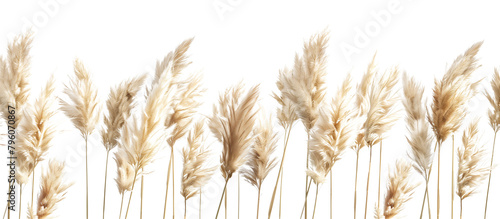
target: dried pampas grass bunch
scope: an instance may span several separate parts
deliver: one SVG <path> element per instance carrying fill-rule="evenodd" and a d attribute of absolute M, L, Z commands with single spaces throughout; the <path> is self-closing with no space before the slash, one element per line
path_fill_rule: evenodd
<path fill-rule="evenodd" d="M 438 155 L 437 153 L 438 161 L 437 198 L 437 213 L 439 218 L 440 212 L 440 194 L 439 190 L 440 180 L 440 152 L 443 142 L 451 135 L 459 129 L 466 115 L 466 105 L 469 101 L 476 93 L 476 89 L 480 81 L 472 81 L 472 73 L 479 67 L 476 56 L 483 42 L 478 42 L 470 47 L 463 55 L 459 55 L 452 64 L 441 80 L 436 80 L 433 92 L 433 101 L 431 107 L 431 112 L 428 117 L 428 119 L 432 127 L 437 143 Z M 454 184 L 454 145 L 452 145 L 452 178 L 451 176 L 452 204 L 453 202 Z M 451 212 L 453 218 L 453 204 Z"/>
<path fill-rule="evenodd" d="M 110 151 L 118 145 L 118 141 L 120 137 L 120 131 L 124 125 L 126 120 L 130 117 L 132 109 L 136 106 L 135 98 L 146 78 L 146 75 L 141 75 L 123 82 L 111 89 L 108 99 L 106 103 L 108 114 L 104 116 L 104 126 L 100 131 L 103 143 L 106 150 L 106 156 L 103 203 L 103 219 L 105 216 L 106 193 L 107 183 L 108 160 Z M 124 158 L 119 158 L 122 163 Z"/>
<path fill-rule="evenodd" d="M 210 150 L 206 146 L 205 124 L 205 120 L 202 119 L 195 124 L 192 130 L 188 135 L 187 139 L 188 145 L 183 150 L 183 167 L 181 187 L 181 194 L 185 200 L 184 204 L 185 206 L 184 217 L 186 218 L 187 205 L 186 204 L 187 200 L 193 197 L 197 194 L 201 194 L 201 189 L 211 178 L 217 167 L 209 165 L 209 160 L 212 155 Z M 201 205 L 200 207 L 200 218 L 201 216 Z M 201 195 L 200 197 L 200 203 L 201 201 Z"/>
<path fill-rule="evenodd" d="M 405 74 L 403 76 L 403 86 L 404 96 L 403 103 L 406 113 L 406 123 L 409 135 L 406 136 L 407 141 L 411 148 L 409 155 L 410 159 L 412 159 L 414 169 L 424 178 L 426 187 L 421 210 L 420 218 L 422 218 L 425 202 L 425 197 L 429 202 L 428 193 L 428 184 L 433 155 L 432 145 L 433 141 L 433 137 L 427 119 L 425 104 L 423 99 L 424 87 L 413 78 Z M 430 216 L 430 206 L 428 206 L 429 218 Z"/>
<path fill-rule="evenodd" d="M 282 94 L 292 102 L 295 111 L 306 129 L 309 142 L 311 130 L 319 117 L 319 110 L 322 104 L 326 91 L 325 83 L 326 69 L 326 48 L 328 41 L 328 33 L 325 31 L 311 37 L 309 41 L 305 43 L 302 57 L 296 56 L 293 71 L 288 75 L 284 75 L 282 82 L 283 86 Z M 307 219 L 307 200 L 308 176 L 306 173 L 305 182 L 305 216 Z M 308 169 L 309 151 L 306 146 L 306 169 Z"/>
<path fill-rule="evenodd" d="M 50 160 L 48 166 L 48 170 L 42 174 L 41 185 L 40 192 L 38 196 L 38 206 L 36 212 L 32 212 L 31 207 L 28 213 L 28 218 L 46 219 L 51 218 L 55 218 L 53 214 L 56 209 L 56 205 L 64 199 L 66 194 L 67 190 L 73 183 L 68 183 L 63 181 L 64 174 L 63 172 L 64 168 L 64 164 L 54 160 Z"/>
<path fill-rule="evenodd" d="M 492 148 L 489 174 L 488 179 L 488 185 L 486 198 L 485 205 L 485 211 L 484 215 L 485 219 L 486 219 L 488 203 L 490 186 L 491 178 L 491 172 L 493 167 L 494 153 L 495 146 L 497 133 L 500 128 L 500 75 L 499 70 L 495 68 L 493 77 L 490 83 L 493 94 L 488 93 L 490 92 L 485 91 L 485 95 L 490 103 L 492 109 L 488 113 L 489 118 L 489 122 L 494 132 L 493 140 L 493 144 Z"/>
<path fill-rule="evenodd" d="M 279 72 L 278 80 L 276 84 L 280 92 L 280 94 L 273 93 L 273 98 L 278 102 L 279 106 L 277 110 L 277 116 L 279 124 L 284 130 L 284 147 L 279 169 L 278 174 L 275 185 L 272 195 L 268 212 L 268 217 L 272 216 L 271 215 L 275 197 L 279 181 L 280 187 L 279 215 L 281 219 L 281 203 L 282 187 L 284 164 L 284 160 L 291 130 L 293 126 L 298 119 L 298 117 L 293 104 L 291 100 L 284 95 L 285 88 L 284 85 L 284 80 L 291 74 L 291 70 L 285 68 Z"/>
<path fill-rule="evenodd" d="M 219 100 L 219 104 L 214 106 L 213 115 L 210 119 L 209 124 L 210 129 L 220 143 L 222 143 L 221 168 L 220 168 L 225 181 L 224 191 L 223 191 L 216 216 L 217 218 L 224 195 L 226 192 L 227 183 L 232 176 L 247 160 L 247 155 L 253 140 L 253 129 L 256 118 L 256 110 L 254 109 L 259 95 L 259 86 L 253 86 L 244 94 L 243 84 L 241 83 L 233 87 L 227 89 L 225 93 L 220 95 Z"/>
<path fill-rule="evenodd" d="M 460 218 L 462 218 L 462 201 L 466 198 L 477 192 L 477 190 L 480 185 L 487 177 L 490 169 L 484 162 L 486 158 L 484 149 L 479 144 L 479 122 L 476 118 L 468 127 L 464 132 L 462 138 L 463 147 L 459 148 L 457 152 L 458 160 L 457 189 L 456 193 L 460 198 Z"/>
<path fill-rule="evenodd" d="M 397 218 L 405 218 L 399 214 L 404 209 L 404 205 L 411 199 L 415 189 L 419 185 L 412 183 L 412 177 L 411 179 L 412 171 L 412 166 L 408 163 L 399 159 L 396 163 L 396 167 L 394 173 L 389 176 L 388 183 L 387 193 L 385 197 L 384 208 L 383 214 L 386 219 Z"/>
<path fill-rule="evenodd" d="M 354 97 L 352 91 L 352 82 L 349 74 L 337 92 L 336 97 L 321 111 L 320 116 L 311 135 L 311 140 L 309 144 L 310 156 L 310 166 L 307 173 L 316 184 L 316 195 L 319 189 L 319 184 L 324 183 L 329 172 L 330 174 L 330 215 L 332 218 L 332 169 L 334 165 L 341 157 L 347 148 L 350 148 L 354 143 L 352 138 L 354 133 L 352 104 Z M 317 194 L 314 202 L 316 207 Z M 315 214 L 315 209 L 313 212 L 313 219 Z"/>
<path fill-rule="evenodd" d="M 262 116 L 258 125 L 254 128 L 255 140 L 252 146 L 247 164 L 247 167 L 242 170 L 241 173 L 246 180 L 253 186 L 254 186 L 258 189 L 257 212 L 257 219 L 259 216 L 259 211 L 261 192 L 261 187 L 264 180 L 272 169 L 277 165 L 277 158 L 271 156 L 276 149 L 278 139 L 277 134 L 273 129 L 273 120 L 269 117 Z"/>
<path fill-rule="evenodd" d="M 52 145 L 52 141 L 57 133 L 56 123 L 57 105 L 57 100 L 54 94 L 55 88 L 55 82 L 54 77 L 50 77 L 45 86 L 42 90 L 40 95 L 33 105 L 23 111 L 24 117 L 19 127 L 23 131 L 19 133 L 16 154 L 17 152 L 17 168 L 16 179 L 20 186 L 20 210 L 22 205 L 22 186 L 28 183 L 30 176 L 33 175 L 32 186 L 32 190 L 34 190 L 35 169 L 39 162 L 43 161 L 47 152 Z M 32 191 L 31 201 L 33 204 L 33 192 Z M 21 210 L 18 211 L 21 215 Z"/>
<path fill-rule="evenodd" d="M 97 98 L 97 89 L 91 79 L 91 75 L 84 66 L 77 58 L 74 62 L 74 70 L 75 76 L 70 81 L 69 85 L 65 86 L 64 92 L 68 97 L 70 101 L 69 102 L 61 100 L 62 107 L 61 108 L 64 112 L 71 120 L 73 124 L 80 132 L 85 141 L 85 152 L 86 174 L 86 218 L 88 219 L 88 158 L 87 154 L 88 150 L 88 137 L 94 130 L 101 116 L 101 110 L 99 102 Z"/>

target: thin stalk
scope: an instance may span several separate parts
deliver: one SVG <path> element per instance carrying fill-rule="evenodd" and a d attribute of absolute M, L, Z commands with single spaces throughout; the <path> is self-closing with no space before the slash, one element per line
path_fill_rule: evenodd
<path fill-rule="evenodd" d="M 440 153 L 441 147 L 441 143 L 440 141 L 438 148 L 438 168 L 437 185 L 437 218 L 439 219 L 440 213 L 440 194 L 439 190 L 440 178 Z"/>
<path fill-rule="evenodd" d="M 460 203 L 460 219 L 462 219 L 462 201 L 463 201 L 461 198 Z"/>
<path fill-rule="evenodd" d="M 381 180 L 381 171 L 382 155 L 382 147 L 383 149 L 382 139 L 380 142 L 380 149 L 379 162 L 378 179 L 378 188 L 377 209 L 380 209 L 380 196 L 381 198 L 380 194 L 381 188 L 380 190 Z"/>
<path fill-rule="evenodd" d="M 308 176 L 306 173 L 305 184 L 306 182 L 305 187 L 305 218 L 307 219 L 307 194 L 308 180 Z M 308 130 L 307 148 L 305 149 L 307 150 L 306 157 L 306 171 L 308 168 L 309 160 L 309 147 L 310 135 Z"/>
<path fill-rule="evenodd" d="M 141 178 L 141 189 L 140 198 L 141 196 L 140 201 L 141 199 L 140 204 L 140 218 L 142 219 L 143 205 L 143 196 L 144 180 L 144 175 L 142 175 Z"/>
<path fill-rule="evenodd" d="M 184 210 L 184 219 L 186 219 L 187 211 L 186 212 L 187 208 L 187 204 L 185 203 L 187 203 L 187 199 L 185 197 L 184 202 L 185 207 Z"/>
<path fill-rule="evenodd" d="M 218 216 L 222 202 L 222 201 L 224 197 L 225 191 L 226 193 L 226 189 L 228 182 L 229 178 L 227 179 L 226 179 L 222 195 L 221 196 L 220 202 L 218 207 L 215 219 L 219 218 L 218 217 Z"/>
<path fill-rule="evenodd" d="M 31 198 L 31 205 L 30 207 L 32 212 L 33 210 L 33 205 L 34 201 L 33 203 L 34 191 L 34 186 L 35 174 L 35 170 L 36 168 L 33 169 L 32 178 L 32 183 Z"/>
<path fill-rule="evenodd" d="M 283 165 L 285 157 L 288 141 L 290 135 L 291 127 L 292 126 L 288 126 L 288 132 L 286 127 L 285 129 L 284 144 L 284 148 L 279 170 L 278 175 L 276 182 L 271 199 L 270 206 L 268 212 L 268 218 L 270 218 L 272 211 L 273 206 L 277 188 L 277 187 L 281 177 L 282 180 L 283 170 Z M 281 179 L 280 188 L 280 202 L 279 206 L 280 214 L 280 219 L 281 217 L 281 193 L 282 185 L 282 181 Z"/>
<path fill-rule="evenodd" d="M 199 219 L 201 219 L 201 187 L 200 189 L 200 207 L 198 209 L 199 213 L 198 214 Z"/>
<path fill-rule="evenodd" d="M 489 193 L 491 178 L 491 173 L 493 161 L 494 156 L 494 152 L 496 140 L 496 137 L 498 130 L 495 130 L 494 133 L 493 145 L 492 150 L 492 154 L 490 164 L 489 176 L 488 183 L 487 191 L 486 200 L 485 206 L 484 219 L 486 219 L 488 203 Z"/>
<path fill-rule="evenodd" d="M 20 191 L 19 198 L 20 196 L 19 205 L 19 211 L 18 209 L 19 213 L 19 219 L 21 219 L 22 205 L 22 185 L 20 185 Z"/>
<path fill-rule="evenodd" d="M 257 208 L 257 214 L 256 218 L 258 219 L 259 217 L 259 213 L 260 199 L 261 190 L 261 186 L 260 183 L 258 189 L 258 193 Z"/>
<path fill-rule="evenodd" d="M 175 162 L 174 155 L 173 145 L 172 144 L 171 151 L 172 167 L 171 172 L 172 170 L 172 219 L 175 219 L 175 176 L 174 172 L 175 168 L 174 166 Z"/>
<path fill-rule="evenodd" d="M 122 194 L 121 201 L 121 202 L 120 208 L 119 219 L 121 218 L 123 203 L 125 190 Z"/>
<path fill-rule="evenodd" d="M 428 192 L 428 188 L 426 188 L 424 195 L 422 207 L 420 218 L 422 218 L 423 211 L 424 207 L 425 199 L 427 198 L 428 209 L 429 213 L 429 219 L 431 218 L 430 209 L 430 204 Z M 427 175 L 425 177 L 427 185 L 426 186 L 428 187 L 428 182 L 429 182 L 432 170 L 433 163 L 432 162 L 429 168 L 429 171 Z M 437 143 L 436 141 L 434 149 L 433 154 L 435 153 L 438 145 L 438 141 Z"/>
<path fill-rule="evenodd" d="M 333 184 L 332 177 L 332 170 L 330 170 L 330 219 L 332 219 L 332 215 L 333 201 L 332 190 L 333 192 L 332 187 L 333 187 L 332 184 Z"/>
<path fill-rule="evenodd" d="M 310 188 L 312 184 L 312 177 L 311 179 L 310 177 L 308 186 L 307 191 L 307 196 L 310 190 Z M 302 218 L 305 208 L 305 203 L 304 203 L 301 213 L 300 218 Z"/>
<path fill-rule="evenodd" d="M 238 219 L 240 218 L 240 175 L 238 172 Z"/>
<path fill-rule="evenodd" d="M 8 201 L 6 204 L 6 205 L 3 216 L 4 219 L 7 212 L 9 205 Z"/>
<path fill-rule="evenodd" d="M 104 184 L 103 205 L 103 219 L 105 218 L 105 212 L 106 196 L 107 179 L 108 162 L 109 154 L 109 152 L 111 151 L 107 150 L 106 160 L 105 169 L 105 175 Z"/>
<path fill-rule="evenodd" d="M 227 188 L 225 188 L 225 196 L 224 200 L 225 204 L 225 219 L 227 219 L 227 200 L 228 194 L 227 196 L 228 191 L 227 193 Z"/>
<path fill-rule="evenodd" d="M 355 183 L 354 200 L 354 219 L 356 219 L 356 210 L 357 202 L 356 204 L 357 198 L 357 185 L 358 171 L 359 155 L 359 149 L 357 149 L 356 152 L 356 164 L 355 179 Z"/>
<path fill-rule="evenodd" d="M 423 215 L 424 207 L 426 198 L 426 196 L 429 203 L 429 199 L 427 195 L 428 189 L 428 181 L 427 176 L 425 176 L 426 186 L 425 190 L 424 197 L 423 201 L 420 215 L 420 219 L 422 219 Z M 430 207 L 428 207 L 429 219 L 431 218 Z"/>
<path fill-rule="evenodd" d="M 369 195 L 368 191 L 369 191 L 370 178 L 371 168 L 372 152 L 373 145 L 369 145 L 370 150 L 369 161 L 369 168 L 367 180 L 366 192 L 365 199 L 365 207 L 364 218 L 366 219 L 367 211 L 368 195 Z"/>
<path fill-rule="evenodd" d="M 86 174 L 86 218 L 88 219 L 88 136 L 85 136 L 85 156 Z"/>
<path fill-rule="evenodd" d="M 316 185 L 316 190 L 315 199 L 313 211 L 312 219 L 314 219 L 315 215 L 315 214 L 317 203 L 318 192 L 319 188 L 318 189 L 319 185 L 317 183 Z"/>
<path fill-rule="evenodd" d="M 172 157 L 170 157 L 169 162 L 167 175 L 166 190 L 165 195 L 164 208 L 163 215 L 163 219 L 165 219 L 167 203 L 168 193 L 169 183 L 170 177 L 171 165 L 172 161 Z"/>
<path fill-rule="evenodd" d="M 282 201 L 282 188 L 283 176 L 283 172 L 282 170 L 279 177 L 280 179 L 280 187 L 279 202 L 279 219 L 281 219 L 281 207 L 282 203 L 281 205 Z"/>
<path fill-rule="evenodd" d="M 136 170 L 134 175 L 134 179 L 133 184 L 131 189 L 129 198 L 126 211 L 125 218 L 125 219 L 127 218 L 130 205 L 132 198 L 133 192 L 135 185 L 137 175 L 138 171 L 139 170 Z"/>
<path fill-rule="evenodd" d="M 454 162 L 455 158 L 454 153 L 454 135 L 452 135 L 452 166 L 451 183 L 451 218 L 453 218 L 453 212 L 454 194 L 455 189 L 454 186 L 454 172 L 455 174 L 454 167 Z"/>

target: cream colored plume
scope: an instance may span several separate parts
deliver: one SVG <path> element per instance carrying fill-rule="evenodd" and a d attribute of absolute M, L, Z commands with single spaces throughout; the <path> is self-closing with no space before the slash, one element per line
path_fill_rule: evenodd
<path fill-rule="evenodd" d="M 488 93 L 490 92 L 485 92 L 485 94 L 487 98 L 491 105 L 492 109 L 488 112 L 490 124 L 494 131 L 494 132 L 498 132 L 500 128 L 500 75 L 498 69 L 495 68 L 494 73 L 495 71 L 493 78 L 490 83 L 493 94 Z"/>
<path fill-rule="evenodd" d="M 396 162 L 396 167 L 394 173 L 390 174 L 389 178 L 389 182 L 386 196 L 385 197 L 384 216 L 386 219 L 397 218 L 405 218 L 401 213 L 404 209 L 406 203 L 411 199 L 415 189 L 419 185 L 413 183 L 411 178 L 412 166 L 408 163 L 401 160 Z"/>
<path fill-rule="evenodd" d="M 77 59 L 74 63 L 74 70 L 75 76 L 71 79 L 69 84 L 65 86 L 64 93 L 69 97 L 69 102 L 61 100 L 62 107 L 61 108 L 64 112 L 71 120 L 73 124 L 80 132 L 83 137 L 86 138 L 93 132 L 101 116 L 101 109 L 99 105 L 97 90 L 96 86 L 92 82 L 90 73 L 85 68 L 82 62 Z"/>
<path fill-rule="evenodd" d="M 280 92 L 280 95 L 273 93 L 273 98 L 277 101 L 280 106 L 277 110 L 277 116 L 279 124 L 285 129 L 289 128 L 299 119 L 295 111 L 295 108 L 292 101 L 284 95 L 285 90 L 284 83 L 287 77 L 291 74 L 291 70 L 286 68 L 279 72 L 279 77 L 276 84 Z"/>
<path fill-rule="evenodd" d="M 209 124 L 210 129 L 217 139 L 222 143 L 221 170 L 223 177 L 227 180 L 232 177 L 232 174 L 238 170 L 247 160 L 247 155 L 250 147 L 253 142 L 253 130 L 255 121 L 256 111 L 254 108 L 259 96 L 259 86 L 251 87 L 247 93 L 243 95 L 243 86 L 241 83 L 231 88 L 227 89 L 225 93 L 220 96 L 218 105 L 214 105 L 213 115 L 210 119 Z"/>

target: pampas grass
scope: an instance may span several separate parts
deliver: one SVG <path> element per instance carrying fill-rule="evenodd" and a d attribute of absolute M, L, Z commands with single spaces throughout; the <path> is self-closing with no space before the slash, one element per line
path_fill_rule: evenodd
<path fill-rule="evenodd" d="M 158 62 L 156 68 L 156 78 L 152 85 L 154 87 L 156 79 L 160 77 L 167 68 L 171 68 L 171 76 L 177 87 L 177 90 L 172 101 L 170 103 L 173 109 L 170 111 L 165 111 L 166 116 L 164 124 L 167 129 L 173 128 L 172 134 L 170 136 L 167 141 L 171 149 L 171 153 L 167 175 L 167 177 L 163 218 L 165 218 L 166 212 L 166 207 L 168 195 L 168 186 L 170 179 L 170 172 L 172 169 L 172 187 L 175 185 L 174 162 L 174 146 L 176 141 L 185 135 L 188 130 L 189 125 L 192 123 L 192 115 L 194 114 L 195 110 L 201 103 L 196 100 L 202 93 L 201 85 L 199 76 L 193 76 L 183 81 L 179 79 L 180 75 L 184 69 L 190 65 L 191 63 L 187 61 L 188 57 L 186 54 L 194 38 L 191 38 L 184 41 L 173 51 L 166 56 L 162 62 Z M 172 207 L 173 217 L 175 217 L 175 188 L 172 188 L 173 192 L 172 195 Z"/>
<path fill-rule="evenodd" d="M 399 73 L 399 69 L 395 67 L 384 74 L 380 76 L 376 74 L 373 78 L 378 83 L 372 82 L 368 92 L 368 107 L 366 113 L 366 120 L 362 126 L 363 138 L 370 150 L 369 165 L 366 191 L 367 189 L 365 200 L 365 213 L 364 217 L 366 218 L 368 201 L 368 192 L 370 181 L 371 164 L 372 154 L 372 149 L 374 145 L 381 142 L 385 134 L 392 126 L 398 118 L 394 107 L 398 99 L 396 94 L 394 88 L 398 81 Z M 380 163 L 382 158 L 380 157 Z"/>
<path fill-rule="evenodd" d="M 396 161 L 396 167 L 394 173 L 389 176 L 387 193 L 385 197 L 384 208 L 383 214 L 386 219 L 397 218 L 405 218 L 399 214 L 403 211 L 406 203 L 411 199 L 415 189 L 418 185 L 411 182 L 412 166 L 408 163 L 401 160 Z"/>
<path fill-rule="evenodd" d="M 322 32 L 322 33 L 312 36 L 309 42 L 305 43 L 303 55 L 302 57 L 296 56 L 293 71 L 288 77 L 284 77 L 283 84 L 284 88 L 282 92 L 285 97 L 289 99 L 294 105 L 295 111 L 306 129 L 308 137 L 308 143 L 310 139 L 311 130 L 319 117 L 319 108 L 321 107 L 326 91 L 325 85 L 326 67 L 326 47 L 328 40 L 328 36 L 327 32 Z M 307 200 L 308 176 L 306 173 L 305 184 L 305 216 L 307 219 Z M 307 144 L 306 151 L 306 169 L 308 169 L 309 152 Z"/>
<path fill-rule="evenodd" d="M 471 46 L 463 55 L 459 55 L 452 64 L 446 73 L 440 81 L 436 80 L 435 83 L 431 112 L 428 118 L 434 132 L 438 146 L 438 169 L 437 192 L 437 216 L 439 219 L 440 213 L 440 195 L 439 191 L 440 171 L 440 152 L 443 142 L 451 135 L 457 131 L 466 115 L 466 103 L 475 95 L 477 86 L 479 82 L 472 82 L 472 74 L 478 67 L 476 56 L 482 44 L 482 41 Z M 454 171 L 454 154 L 452 157 L 452 195 L 454 191 L 453 185 Z M 454 149 L 452 145 L 452 154 Z M 451 206 L 453 207 L 453 202 Z"/>
<path fill-rule="evenodd" d="M 273 129 L 273 125 L 271 117 L 265 118 L 267 117 L 262 116 L 258 125 L 254 128 L 255 140 L 252 146 L 247 164 L 247 168 L 244 168 L 241 172 L 242 176 L 253 186 L 255 186 L 258 190 L 258 194 L 257 209 L 256 214 L 259 219 L 259 212 L 261 188 L 264 180 L 272 169 L 277 165 L 277 158 L 272 157 L 272 155 L 276 149 L 278 139 L 276 134 Z"/>
<path fill-rule="evenodd" d="M 272 195 L 268 212 L 268 217 L 272 216 L 271 215 L 275 197 L 278 184 L 280 181 L 280 189 L 279 212 L 279 218 L 281 218 L 281 204 L 282 184 L 284 165 L 284 160 L 288 143 L 288 141 L 291 129 L 296 121 L 299 119 L 295 111 L 293 104 L 290 99 L 283 95 L 284 88 L 283 82 L 288 76 L 292 72 L 286 68 L 284 70 L 280 71 L 279 75 L 278 80 L 276 84 L 281 94 L 279 95 L 273 92 L 273 98 L 278 102 L 279 106 L 277 110 L 277 116 L 279 124 L 284 130 L 284 147 L 277 178 L 275 186 Z"/>
<path fill-rule="evenodd" d="M 493 140 L 493 144 L 492 148 L 490 166 L 488 180 L 488 185 L 486 197 L 485 206 L 484 218 L 486 219 L 488 203 L 489 194 L 491 178 L 491 171 L 493 167 L 494 152 L 496 140 L 496 136 L 500 127 L 500 75 L 498 69 L 495 68 L 493 78 L 490 83 L 493 94 L 488 93 L 490 92 L 485 92 L 485 95 L 490 103 L 492 108 L 488 113 L 489 117 L 489 122 L 494 132 Z"/>
<path fill-rule="evenodd" d="M 70 101 L 68 102 L 61 100 L 62 107 L 61 108 L 64 112 L 71 120 L 73 124 L 80 132 L 85 141 L 86 182 L 86 218 L 88 219 L 88 159 L 87 155 L 88 137 L 94 130 L 100 118 L 101 111 L 97 97 L 97 89 L 92 82 L 90 74 L 85 68 L 82 62 L 77 59 L 74 63 L 74 69 L 75 77 L 71 79 L 70 84 L 65 86 L 64 93 L 69 97 Z"/>
<path fill-rule="evenodd" d="M 193 197 L 197 194 L 201 192 L 201 188 L 210 180 L 216 168 L 207 164 L 211 155 L 210 150 L 205 146 L 206 138 L 204 131 L 205 127 L 205 120 L 200 120 L 195 124 L 193 129 L 187 137 L 188 147 L 183 149 L 183 167 L 181 189 L 181 195 L 185 198 L 184 207 L 184 218 L 186 218 L 187 205 L 186 204 L 187 200 Z"/>
<path fill-rule="evenodd" d="M 243 86 L 241 83 L 231 88 L 227 89 L 225 93 L 220 96 L 219 101 L 219 106 L 215 105 L 213 111 L 213 115 L 210 119 L 209 128 L 221 144 L 222 142 L 221 171 L 225 180 L 225 184 L 217 212 L 216 217 L 217 218 L 224 195 L 226 192 L 227 183 L 232 176 L 247 160 L 247 155 L 250 147 L 253 142 L 253 135 L 252 131 L 254 126 L 256 111 L 254 107 L 257 101 L 259 88 L 256 86 L 251 87 L 247 93 L 243 96 Z"/>
<path fill-rule="evenodd" d="M 403 79 L 403 87 L 404 95 L 403 104 L 406 111 L 406 121 L 408 132 L 407 141 L 411 148 L 409 155 L 413 162 L 413 167 L 425 180 L 426 191 L 424 195 L 420 216 L 422 218 L 425 202 L 425 197 L 429 200 L 427 195 L 429 178 L 433 155 L 432 147 L 433 137 L 430 131 L 430 127 L 426 119 L 427 115 L 426 114 L 425 102 L 423 100 L 424 87 L 413 78 L 404 74 Z M 428 206 L 429 218 L 430 216 L 430 206 Z"/>
<path fill-rule="evenodd" d="M 108 160 L 110 151 L 117 146 L 120 135 L 120 131 L 124 125 L 127 118 L 131 115 L 131 110 L 136 106 L 135 99 L 136 95 L 139 91 L 147 75 L 142 75 L 123 82 L 111 89 L 108 99 L 106 102 L 108 113 L 104 118 L 104 123 L 105 127 L 100 131 L 104 147 L 106 150 L 106 158 L 104 182 L 103 203 L 103 219 L 105 216 L 106 192 L 107 180 Z"/>
<path fill-rule="evenodd" d="M 478 137 L 479 129 L 478 120 L 474 120 L 464 132 L 462 139 L 463 147 L 458 149 L 457 153 L 458 157 L 457 192 L 457 194 L 460 198 L 460 218 L 462 218 L 462 203 L 464 199 L 475 193 L 480 185 L 487 177 L 490 170 L 482 161 L 486 160 L 486 154 L 483 148 L 479 144 L 479 135 Z"/>
<path fill-rule="evenodd" d="M 23 131 L 19 133 L 19 139 L 16 152 L 17 156 L 17 168 L 16 179 L 20 187 L 21 194 L 23 185 L 27 184 L 31 175 L 33 175 L 32 188 L 31 203 L 33 203 L 34 180 L 35 176 L 35 169 L 39 162 L 43 161 L 48 150 L 52 145 L 52 141 L 56 134 L 56 124 L 55 117 L 57 113 L 57 100 L 54 94 L 55 88 L 55 81 L 53 77 L 50 77 L 38 98 L 32 106 L 27 108 L 23 111 L 24 117 L 19 127 Z M 20 194 L 19 217 L 21 217 L 22 196 Z"/>
<path fill-rule="evenodd" d="M 352 84 L 349 74 L 344 81 L 335 98 L 321 111 L 319 119 L 312 134 L 309 148 L 310 152 L 310 168 L 306 171 L 315 183 L 318 191 L 319 184 L 324 183 L 327 175 L 331 172 L 334 165 L 341 157 L 345 150 L 353 145 L 352 139 L 354 132 L 354 128 L 352 120 L 353 113 L 352 104 L 354 97 L 353 93 L 351 92 Z M 330 217 L 332 217 L 332 187 L 330 183 Z M 313 219 L 315 214 L 315 209 L 313 212 Z"/>
<path fill-rule="evenodd" d="M 66 194 L 67 189 L 73 184 L 69 183 L 63 181 L 64 174 L 63 173 L 64 168 L 64 164 L 57 161 L 52 160 L 49 161 L 48 170 L 44 173 L 42 175 L 41 185 L 40 192 L 38 196 L 38 205 L 36 213 L 30 210 L 28 214 L 28 218 L 46 219 L 51 218 L 55 218 L 53 214 L 56 209 L 56 205 L 64 199 Z"/>
<path fill-rule="evenodd" d="M 137 176 L 142 176 L 144 172 L 143 168 L 147 167 L 154 159 L 159 150 L 161 144 L 165 134 L 164 123 L 166 116 L 163 112 L 170 109 L 172 101 L 175 98 L 176 88 L 171 76 L 171 66 L 169 66 L 152 88 L 146 100 L 146 104 L 139 115 L 135 115 L 127 120 L 122 131 L 121 142 L 118 149 L 118 154 L 126 153 L 122 156 L 126 156 L 128 161 L 127 163 L 132 166 L 134 173 L 133 181 L 129 199 L 125 216 L 127 218 L 130 205 Z"/>

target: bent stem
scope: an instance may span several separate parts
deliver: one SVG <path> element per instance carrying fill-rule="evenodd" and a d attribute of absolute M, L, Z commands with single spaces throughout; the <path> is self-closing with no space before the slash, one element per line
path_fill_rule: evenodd
<path fill-rule="evenodd" d="M 279 170 L 274 189 L 272 195 L 268 212 L 268 218 L 270 218 L 272 211 L 273 206 L 277 188 L 278 184 L 281 178 L 280 189 L 280 197 L 279 210 L 280 214 L 279 218 L 281 218 L 281 196 L 282 184 L 283 170 L 284 166 L 283 165 L 285 157 L 288 141 L 290 135 L 291 127 L 292 126 L 287 126 L 289 127 L 285 128 L 284 144 L 284 148 Z"/>
<path fill-rule="evenodd" d="M 137 177 L 138 170 L 135 170 L 134 178 L 132 186 L 130 193 L 130 194 L 127 206 L 125 217 L 125 219 L 127 218 L 130 205 L 132 199 L 133 191 L 135 186 L 136 178 L 137 180 L 136 176 Z"/>
<path fill-rule="evenodd" d="M 439 190 L 440 178 L 440 155 L 441 145 L 442 143 L 440 142 L 438 146 L 438 168 L 437 185 L 437 218 L 439 219 L 440 213 L 440 194 Z"/>
<path fill-rule="evenodd" d="M 498 130 L 497 128 L 495 131 L 494 129 L 494 136 L 493 141 L 492 154 L 490 164 L 489 175 L 487 191 L 485 207 L 484 215 L 484 219 L 486 219 L 488 203 L 489 193 L 491 179 L 491 175 L 492 167 L 494 156 L 494 152 L 496 140 L 496 137 Z"/>
<path fill-rule="evenodd" d="M 315 215 L 316 208 L 317 204 L 318 191 L 319 187 L 318 189 L 319 185 L 317 183 L 316 185 L 316 190 L 315 199 L 313 211 L 312 219 L 314 219 Z"/>
<path fill-rule="evenodd" d="M 451 182 L 451 218 L 453 218 L 453 212 L 454 194 L 455 189 L 454 186 L 454 162 L 455 158 L 454 153 L 454 135 L 452 135 L 452 155 L 451 160 L 452 158 L 452 165 Z"/>
<path fill-rule="evenodd" d="M 355 179 L 355 183 L 354 200 L 354 219 L 356 219 L 356 209 L 357 203 L 356 205 L 357 199 L 357 185 L 358 171 L 359 155 L 359 146 L 358 144 L 358 149 L 356 149 L 356 164 Z"/>
<path fill-rule="evenodd" d="M 167 175 L 166 190 L 165 195 L 164 208 L 163 215 L 163 219 L 165 219 L 167 203 L 168 193 L 169 186 L 170 174 L 171 169 L 172 157 L 170 157 L 169 162 Z"/>
<path fill-rule="evenodd" d="M 120 209 L 119 218 L 120 219 L 121 218 L 122 210 L 124 197 L 125 191 L 122 193 L 121 202 Z"/>
<path fill-rule="evenodd" d="M 143 196 L 144 180 L 144 175 L 142 175 L 141 178 L 141 189 L 140 198 L 141 196 L 140 201 L 140 218 L 142 219 L 143 205 Z M 143 172 L 143 169 L 142 170 Z"/>
<path fill-rule="evenodd" d="M 259 213 L 260 199 L 261 190 L 261 186 L 260 183 L 258 189 L 258 193 L 257 208 L 257 214 L 256 218 L 258 219 L 259 217 Z"/>
<path fill-rule="evenodd" d="M 106 196 L 107 179 L 108 162 L 109 154 L 109 152 L 111 151 L 107 150 L 106 160 L 105 169 L 105 175 L 104 184 L 103 205 L 103 219 L 105 218 L 105 212 Z"/>
<path fill-rule="evenodd" d="M 88 219 L 88 136 L 86 135 L 84 136 L 85 140 L 85 159 L 86 177 L 86 218 Z"/>
<path fill-rule="evenodd" d="M 220 208 L 222 203 L 223 197 L 224 199 L 224 195 L 226 192 L 226 188 L 228 183 L 229 177 L 227 180 L 226 178 L 225 184 L 223 189 L 223 193 L 222 193 L 221 197 L 217 211 L 215 219 L 217 219 L 219 214 Z"/>
<path fill-rule="evenodd" d="M 381 180 L 381 171 L 382 155 L 382 139 L 380 142 L 380 147 L 379 162 L 378 179 L 378 188 L 377 205 L 377 209 L 380 209 L 380 194 L 381 188 L 380 190 Z"/>
<path fill-rule="evenodd" d="M 369 157 L 369 167 L 367 181 L 366 191 L 365 200 L 365 205 L 364 218 L 366 219 L 367 211 L 368 195 L 369 195 L 368 191 L 369 191 L 370 178 L 371 166 L 372 154 L 372 150 L 373 146 L 371 145 L 369 145 L 370 150 Z"/>

